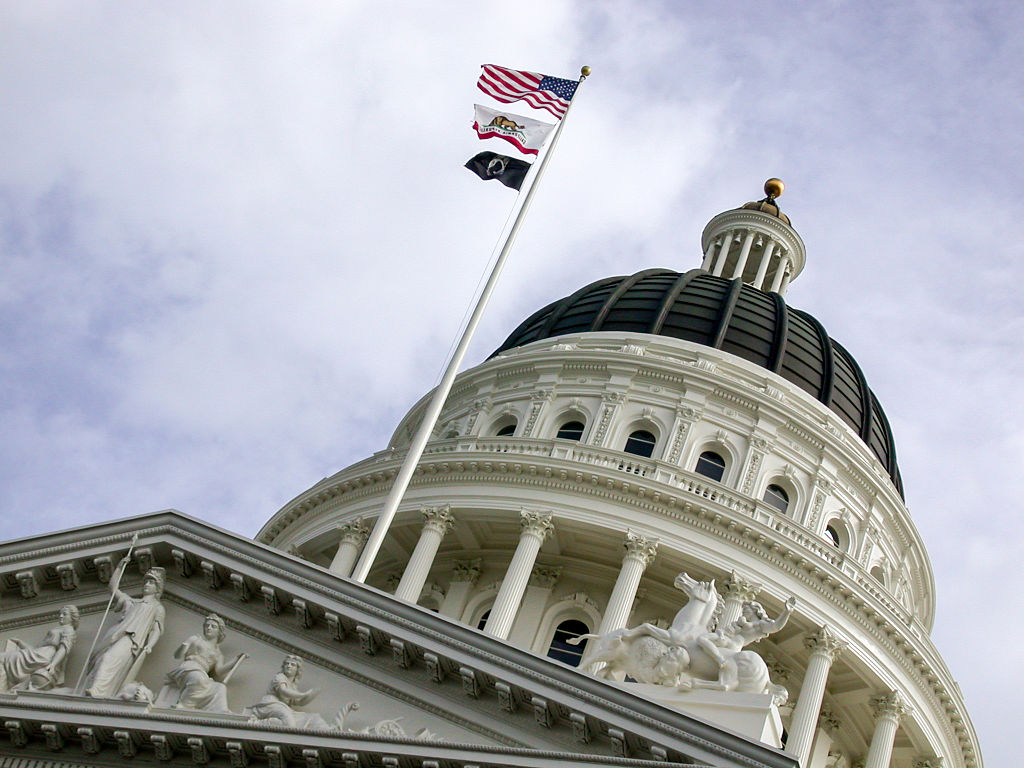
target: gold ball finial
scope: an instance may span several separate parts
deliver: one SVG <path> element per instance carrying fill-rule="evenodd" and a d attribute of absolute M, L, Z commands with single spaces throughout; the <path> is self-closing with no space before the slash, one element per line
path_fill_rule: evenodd
<path fill-rule="evenodd" d="M 781 179 L 775 178 L 774 177 L 767 180 L 764 185 L 764 191 L 766 195 L 773 198 L 777 198 L 781 196 L 785 189 L 785 185 Z"/>
<path fill-rule="evenodd" d="M 583 66 L 581 69 L 581 75 L 584 77 L 588 77 L 591 73 L 591 68 L 588 66 Z"/>

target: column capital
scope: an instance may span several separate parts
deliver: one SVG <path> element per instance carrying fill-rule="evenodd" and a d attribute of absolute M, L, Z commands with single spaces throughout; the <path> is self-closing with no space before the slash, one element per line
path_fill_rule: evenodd
<path fill-rule="evenodd" d="M 546 589 L 551 589 L 560 577 L 563 568 L 556 566 L 535 565 L 531 572 L 528 583 L 529 586 L 534 586 Z"/>
<path fill-rule="evenodd" d="M 452 574 L 450 578 L 450 583 L 466 583 L 475 584 L 479 579 L 481 572 L 481 559 L 477 558 L 472 560 L 460 561 L 455 562 L 452 570 Z"/>
<path fill-rule="evenodd" d="M 625 540 L 623 542 L 625 553 L 624 559 L 637 559 L 645 569 L 655 558 L 659 542 L 657 539 L 645 537 L 631 530 L 627 529 Z"/>
<path fill-rule="evenodd" d="M 821 709 L 818 720 L 819 727 L 823 728 L 827 732 L 833 737 L 840 728 L 840 721 L 830 706 L 824 704 Z"/>
<path fill-rule="evenodd" d="M 734 570 L 727 581 L 724 586 L 725 600 L 734 599 L 742 601 L 752 601 L 756 598 L 763 585 L 752 580 L 740 574 Z"/>
<path fill-rule="evenodd" d="M 551 513 L 524 509 L 520 511 L 521 536 L 533 536 L 539 538 L 542 543 L 554 530 Z"/>
<path fill-rule="evenodd" d="M 872 697 L 870 703 L 873 714 L 876 720 L 887 718 L 893 720 L 897 725 L 904 715 L 909 714 L 912 710 L 899 693 L 895 691 L 889 693 Z"/>
<path fill-rule="evenodd" d="M 341 543 L 346 543 L 361 547 L 365 542 L 370 532 L 368 525 L 364 522 L 363 518 L 356 518 L 355 520 L 339 523 L 337 528 L 341 533 Z"/>
<path fill-rule="evenodd" d="M 912 764 L 913 768 L 942 768 L 944 760 L 942 757 L 918 757 L 914 759 Z"/>
<path fill-rule="evenodd" d="M 837 659 L 841 652 L 848 644 L 840 640 L 836 634 L 825 625 L 816 632 L 804 638 L 804 646 L 811 651 L 811 655 L 822 655 L 827 657 L 831 663 Z"/>
<path fill-rule="evenodd" d="M 421 509 L 421 513 L 424 523 L 424 528 L 439 533 L 442 537 L 450 530 L 455 521 L 455 517 L 451 514 L 449 505 L 435 507 L 425 507 Z"/>

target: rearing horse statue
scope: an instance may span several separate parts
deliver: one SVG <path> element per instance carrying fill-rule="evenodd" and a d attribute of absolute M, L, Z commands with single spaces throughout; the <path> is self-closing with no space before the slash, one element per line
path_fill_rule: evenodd
<path fill-rule="evenodd" d="M 790 598 L 779 616 L 771 621 L 760 604 L 752 601 L 744 602 L 740 617 L 730 625 L 709 631 L 719 599 L 713 581 L 699 582 L 682 572 L 673 584 L 688 595 L 689 601 L 677 613 L 670 627 L 665 629 L 646 623 L 630 629 L 618 629 L 601 636 L 590 634 L 568 641 L 576 645 L 586 638 L 598 638 L 596 648 L 585 662 L 591 671 L 599 664 L 603 665 L 594 672 L 599 677 L 610 679 L 617 674 L 624 674 L 639 682 L 673 686 L 681 690 L 697 688 L 772 694 L 778 704 L 784 702 L 788 693 L 784 687 L 772 684 L 766 664 L 757 652 L 743 650 L 744 646 L 783 629 L 796 605 L 796 598 Z"/>

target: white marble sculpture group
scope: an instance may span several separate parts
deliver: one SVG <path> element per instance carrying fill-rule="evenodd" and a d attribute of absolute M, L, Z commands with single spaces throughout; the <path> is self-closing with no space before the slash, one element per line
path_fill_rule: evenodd
<path fill-rule="evenodd" d="M 143 576 L 142 596 L 135 598 L 119 589 L 129 558 L 125 557 L 111 575 L 109 586 L 118 620 L 97 636 L 77 684 L 65 687 L 65 667 L 76 637 L 80 613 L 75 605 L 61 607 L 57 625 L 48 631 L 39 645 L 31 646 L 18 639 L 11 639 L 0 653 L 0 693 L 35 691 L 149 703 L 153 708 L 188 710 L 225 715 L 243 715 L 252 724 L 311 730 L 353 731 L 345 725 L 346 716 L 360 708 L 358 703 L 350 702 L 329 722 L 319 714 L 300 710 L 321 692 L 316 687 L 304 690 L 297 685 L 302 673 L 303 659 L 288 654 L 269 683 L 266 694 L 257 702 L 234 713 L 228 704 L 228 682 L 249 654 L 241 653 L 226 661 L 220 647 L 226 637 L 226 622 L 214 613 L 205 617 L 200 632 L 185 639 L 172 654 L 179 663 L 166 674 L 163 686 L 156 695 L 136 678 L 163 633 L 166 613 L 161 601 L 165 578 L 163 568 L 150 568 Z M 387 719 L 363 728 L 359 732 L 406 737 L 397 719 Z M 437 740 L 437 736 L 422 728 L 414 737 Z"/>
<path fill-rule="evenodd" d="M 647 623 L 628 629 L 618 629 L 603 635 L 584 635 L 568 642 L 577 644 L 586 639 L 597 639 L 593 649 L 585 658 L 585 665 L 597 676 L 609 679 L 625 676 L 639 682 L 674 687 L 679 690 L 699 689 L 771 694 L 777 704 L 784 703 L 788 694 L 783 686 L 772 684 L 766 664 L 759 654 L 744 647 L 782 629 L 797 605 L 795 598 L 790 598 L 779 616 L 771 621 L 760 604 L 752 601 L 744 602 L 739 617 L 732 623 L 712 629 L 720 599 L 713 582 L 699 582 L 682 572 L 673 584 L 688 595 L 689 601 L 679 610 L 670 626 L 666 629 Z"/>

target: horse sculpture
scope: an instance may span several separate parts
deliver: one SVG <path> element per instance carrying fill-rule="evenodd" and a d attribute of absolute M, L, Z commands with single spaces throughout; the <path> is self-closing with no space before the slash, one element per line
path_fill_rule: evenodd
<path fill-rule="evenodd" d="M 609 680 L 624 674 L 639 682 L 673 686 L 681 690 L 704 689 L 772 694 L 778 703 L 783 703 L 788 694 L 783 686 L 772 685 L 766 664 L 756 652 L 742 650 L 744 646 L 782 629 L 797 603 L 792 597 L 778 618 L 770 621 L 758 602 L 745 602 L 740 617 L 730 625 L 710 631 L 719 600 L 713 581 L 700 582 L 681 572 L 673 584 L 686 593 L 689 600 L 678 612 L 667 630 L 646 622 L 632 629 L 619 629 L 602 635 L 586 634 L 568 642 L 576 644 L 587 638 L 597 638 L 596 647 L 586 660 L 587 668 L 599 677 Z"/>

